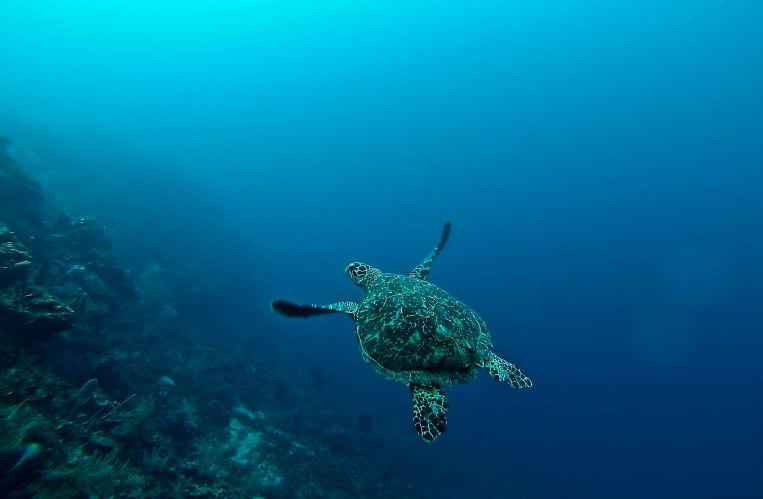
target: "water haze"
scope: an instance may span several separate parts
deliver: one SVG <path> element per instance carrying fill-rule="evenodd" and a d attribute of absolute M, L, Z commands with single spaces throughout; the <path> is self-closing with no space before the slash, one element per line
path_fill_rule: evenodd
<path fill-rule="evenodd" d="M 233 298 L 219 310 L 199 311 L 200 319 L 232 345 L 254 333 L 281 364 L 326 367 L 328 392 L 336 404 L 371 413 L 383 430 L 411 433 L 409 390 L 383 379 L 362 362 L 346 315 L 293 321 L 272 314 L 268 301 L 277 297 L 322 304 L 363 298 L 342 270 L 358 259 L 390 272 L 407 273 L 433 248 L 445 219 L 455 222 L 451 240 L 433 267 L 430 280 L 477 310 L 491 328 L 496 352 L 518 364 L 535 382 L 520 393 L 483 375 L 470 385 L 450 388 L 449 432 L 432 444 L 418 443 L 422 466 L 432 468 L 432 480 L 469 482 L 500 497 L 694 498 L 763 497 L 763 89 L 763 4 L 759 1 L 418 1 L 355 2 L 343 1 L 4 1 L 0 3 L 0 132 L 13 138 L 19 154 L 36 155 L 52 169 L 38 181 L 69 188 L 68 206 L 97 206 L 106 225 L 137 216 L 129 206 L 139 198 L 146 232 L 166 260 L 191 258 L 183 249 L 193 245 L 197 265 L 230 279 Z M 223 224 L 239 249 L 221 253 L 206 228 Z M 118 233 L 126 261 L 142 266 L 135 239 Z M 55 163 L 62 158 L 105 157 L 100 169 L 77 173 L 83 162 Z"/>

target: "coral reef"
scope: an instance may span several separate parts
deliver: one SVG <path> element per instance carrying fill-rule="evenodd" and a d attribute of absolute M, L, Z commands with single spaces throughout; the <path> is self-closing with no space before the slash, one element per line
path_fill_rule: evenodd
<path fill-rule="evenodd" d="M 2 139 L 0 154 L 0 286 L 0 496 L 11 498 L 265 498 L 269 499 L 320 498 L 457 497 L 464 492 L 426 485 L 426 472 L 410 460 L 399 437 L 374 433 L 371 414 L 350 414 L 323 404 L 320 397 L 296 397 L 294 374 L 269 368 L 269 353 L 245 348 L 227 349 L 219 345 L 211 346 L 201 330 L 207 326 L 185 312 L 187 303 L 203 300 L 205 295 L 187 284 L 204 282 L 204 274 L 185 275 L 165 269 L 153 260 L 134 277 L 114 252 L 105 229 L 93 218 L 73 218 L 63 213 L 48 225 L 38 218 L 42 192 L 4 152 L 9 141 Z M 318 393 L 324 372 L 315 368 L 311 373 Z"/>

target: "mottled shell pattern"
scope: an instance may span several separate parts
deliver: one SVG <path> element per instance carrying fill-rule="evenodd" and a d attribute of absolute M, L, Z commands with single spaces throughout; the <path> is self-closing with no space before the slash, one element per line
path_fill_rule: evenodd
<path fill-rule="evenodd" d="M 420 278 L 393 274 L 386 274 L 364 264 L 357 262 L 349 265 L 346 272 L 354 282 L 367 291 L 355 314 L 356 333 L 362 355 L 375 370 L 389 379 L 408 385 L 412 383 L 424 386 L 441 385 L 452 385 L 452 381 L 467 383 L 469 375 L 475 377 L 479 368 L 484 367 L 492 344 L 486 324 L 473 310 L 438 287 Z"/>

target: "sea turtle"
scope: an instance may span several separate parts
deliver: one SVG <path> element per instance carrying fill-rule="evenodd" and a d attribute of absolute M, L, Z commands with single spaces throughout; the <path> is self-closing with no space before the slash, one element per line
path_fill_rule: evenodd
<path fill-rule="evenodd" d="M 325 305 L 301 304 L 279 299 L 272 302 L 271 306 L 274 311 L 286 316 L 304 318 L 336 312 L 343 312 L 353 317 L 359 348 L 365 361 L 386 378 L 410 386 L 414 409 L 413 421 L 418 434 L 426 441 L 431 442 L 446 430 L 446 412 L 450 406 L 440 386 L 450 386 L 454 380 L 460 383 L 468 383 L 468 376 L 476 377 L 479 368 L 486 368 L 494 379 L 507 382 L 516 389 L 532 386 L 531 380 L 517 367 L 493 353 L 491 339 L 485 322 L 470 308 L 427 280 L 431 265 L 446 244 L 453 224 L 448 220 L 434 250 L 408 275 L 388 274 L 361 262 L 350 263 L 345 270 L 351 280 L 367 293 L 361 303 L 341 302 Z"/>

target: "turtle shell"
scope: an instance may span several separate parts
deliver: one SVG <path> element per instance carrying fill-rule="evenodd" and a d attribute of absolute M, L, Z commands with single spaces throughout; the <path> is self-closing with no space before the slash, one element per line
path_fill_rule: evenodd
<path fill-rule="evenodd" d="M 417 278 L 393 274 L 381 274 L 369 288 L 355 315 L 356 331 L 360 349 L 366 361 L 379 372 L 390 379 L 406 384 L 413 383 L 425 386 L 452 384 L 452 380 L 468 383 L 468 375 L 475 377 L 478 369 L 485 365 L 485 359 L 492 345 L 486 324 L 474 311 L 435 285 Z"/>

